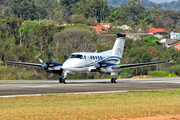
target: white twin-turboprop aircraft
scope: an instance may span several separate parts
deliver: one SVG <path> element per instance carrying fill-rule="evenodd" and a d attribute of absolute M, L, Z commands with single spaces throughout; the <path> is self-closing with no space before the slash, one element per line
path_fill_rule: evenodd
<path fill-rule="evenodd" d="M 119 65 L 120 61 L 122 58 L 126 35 L 151 35 L 153 34 L 145 33 L 108 33 L 102 35 L 112 35 L 116 34 L 117 36 L 115 43 L 112 49 L 112 50 L 105 51 L 100 53 L 94 52 L 84 52 L 72 53 L 68 59 L 62 64 L 63 63 L 49 62 L 44 62 L 44 64 L 40 58 L 39 61 L 43 64 L 27 63 L 23 62 L 5 61 L 4 59 L 4 54 L 1 61 L 6 63 L 17 64 L 33 66 L 40 67 L 44 69 L 47 72 L 60 73 L 58 74 L 62 76 L 61 78 L 60 76 L 59 83 L 67 83 L 67 79 L 66 78 L 67 74 L 74 74 L 77 72 L 96 72 L 113 75 L 114 77 L 111 79 L 111 83 L 117 83 L 117 79 L 115 76 L 118 75 L 118 71 L 119 71 L 126 68 L 130 68 L 146 66 L 164 63 L 168 63 L 175 62 L 177 59 L 177 57 L 175 61 L 165 61 L 157 62 L 139 63 L 135 64 Z"/>

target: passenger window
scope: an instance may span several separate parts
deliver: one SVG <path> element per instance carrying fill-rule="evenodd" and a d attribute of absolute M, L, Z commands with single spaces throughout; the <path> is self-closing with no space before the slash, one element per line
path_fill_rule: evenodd
<path fill-rule="evenodd" d="M 94 55 L 93 58 L 94 59 L 95 59 Z"/>
<path fill-rule="evenodd" d="M 97 59 L 97 56 L 94 57 Z"/>
<path fill-rule="evenodd" d="M 84 59 L 86 59 L 86 56 L 84 56 Z"/>
<path fill-rule="evenodd" d="M 89 57 L 92 59 L 92 56 Z"/>
<path fill-rule="evenodd" d="M 100 59 L 102 59 L 102 56 L 100 56 Z"/>
<path fill-rule="evenodd" d="M 98 59 L 101 59 L 99 57 L 98 55 Z"/>

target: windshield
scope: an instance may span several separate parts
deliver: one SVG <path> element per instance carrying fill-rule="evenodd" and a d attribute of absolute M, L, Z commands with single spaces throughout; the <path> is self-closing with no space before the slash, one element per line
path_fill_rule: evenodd
<path fill-rule="evenodd" d="M 72 54 L 72 56 L 71 54 L 69 58 L 78 58 L 82 59 L 84 57 L 82 55 L 76 54 Z"/>

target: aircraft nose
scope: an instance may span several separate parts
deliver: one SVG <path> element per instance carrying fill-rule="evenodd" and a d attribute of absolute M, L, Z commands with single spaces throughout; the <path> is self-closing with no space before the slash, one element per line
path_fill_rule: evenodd
<path fill-rule="evenodd" d="M 71 64 L 69 61 L 65 61 L 67 62 L 64 62 L 62 68 L 66 70 L 67 69 L 73 66 Z"/>

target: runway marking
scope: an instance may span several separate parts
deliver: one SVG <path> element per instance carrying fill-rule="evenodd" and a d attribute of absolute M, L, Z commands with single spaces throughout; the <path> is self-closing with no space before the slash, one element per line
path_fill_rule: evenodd
<path fill-rule="evenodd" d="M 77 92 L 71 93 L 65 93 L 68 94 L 85 94 L 98 93 L 117 93 L 124 92 L 128 92 L 128 90 L 122 90 L 120 91 L 107 91 L 93 92 L 79 92 L 75 93 Z"/>
<path fill-rule="evenodd" d="M 36 94 L 22 95 L 12 95 L 0 96 L 0 98 L 5 98 L 18 97 L 22 97 L 35 96 L 49 95 L 53 95 L 64 94 L 90 94 L 103 93 L 117 93 L 128 92 L 128 90 L 123 90 L 119 91 L 107 91 L 93 92 L 81 92 L 67 93 L 58 93 L 44 94 Z"/>

